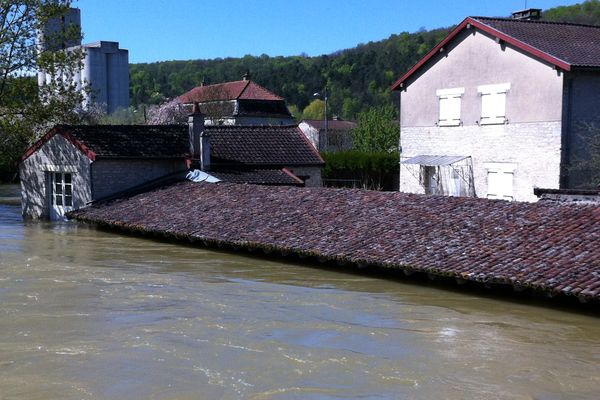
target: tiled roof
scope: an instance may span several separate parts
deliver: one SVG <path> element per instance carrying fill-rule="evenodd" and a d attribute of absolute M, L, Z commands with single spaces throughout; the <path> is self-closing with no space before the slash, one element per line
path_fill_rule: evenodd
<path fill-rule="evenodd" d="M 179 102 L 187 104 L 195 102 L 204 102 L 234 100 L 261 100 L 280 101 L 285 100 L 263 87 L 250 80 L 242 80 L 240 81 L 229 82 L 211 85 L 198 86 L 176 98 Z"/>
<path fill-rule="evenodd" d="M 398 193 L 341 189 L 250 186 L 223 183 L 213 184 L 186 182 L 111 203 L 74 212 L 76 219 L 137 231 L 152 232 L 186 240 L 199 240 L 209 244 L 218 244 L 319 257 L 328 260 L 401 269 L 480 283 L 510 285 L 516 288 L 530 288 L 551 295 L 559 294 L 576 295 L 583 300 L 600 300 L 600 206 L 584 206 L 509 202 L 483 199 L 428 196 Z"/>
<path fill-rule="evenodd" d="M 336 120 L 329 120 L 327 124 L 329 130 L 333 130 L 348 131 L 357 127 L 357 123 L 352 121 Z M 325 120 L 304 120 L 302 121 L 312 126 L 317 129 L 321 130 L 325 130 Z"/>
<path fill-rule="evenodd" d="M 211 163 L 234 166 L 240 164 L 256 166 L 268 166 L 279 165 L 283 166 L 296 165 L 320 165 L 324 163 L 317 151 L 296 126 L 207 126 L 206 131 L 210 134 L 211 152 Z"/>
<path fill-rule="evenodd" d="M 46 134 L 23 155 L 21 160 L 26 159 L 57 133 L 63 136 L 86 154 L 93 161 L 96 157 L 157 158 L 183 157 L 188 151 L 189 145 L 186 126 L 172 125 L 153 126 L 149 125 L 57 125 Z"/>
<path fill-rule="evenodd" d="M 600 67 L 600 26 L 581 25 L 577 24 L 535 21 L 479 17 L 472 18 L 519 41 L 529 45 L 547 54 L 564 61 L 574 67 Z"/>
<path fill-rule="evenodd" d="M 279 185 L 300 186 L 304 185 L 303 181 L 285 169 L 253 169 L 249 170 L 221 169 L 214 171 L 210 171 L 210 174 L 225 182 L 236 183 L 258 184 L 261 185 Z"/>
<path fill-rule="evenodd" d="M 481 30 L 533 56 L 543 60 L 564 70 L 569 71 L 573 68 L 600 68 L 600 26 L 595 26 L 566 23 L 483 17 L 469 17 L 464 20 L 438 44 L 408 71 L 392 85 L 391 90 L 399 90 L 407 80 L 411 76 L 432 58 L 461 32 L 470 27 Z"/>
<path fill-rule="evenodd" d="M 57 133 L 63 135 L 93 160 L 97 157 L 156 158 L 185 157 L 189 152 L 189 134 L 187 125 L 57 125 L 23 155 L 22 160 L 26 159 Z M 221 126 L 206 126 L 205 130 L 211 134 L 211 160 L 215 165 L 228 166 L 261 166 L 282 167 L 294 165 L 322 165 L 323 161 L 315 149 L 296 126 L 253 126 L 223 125 Z"/>

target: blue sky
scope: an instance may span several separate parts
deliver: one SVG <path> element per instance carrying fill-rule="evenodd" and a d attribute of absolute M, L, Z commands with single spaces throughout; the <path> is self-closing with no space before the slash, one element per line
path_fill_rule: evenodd
<path fill-rule="evenodd" d="M 363 43 L 385 39 L 394 33 L 417 31 L 421 28 L 431 29 L 457 24 L 467 16 L 508 16 L 513 11 L 529 7 L 545 9 L 561 5 L 575 4 L 583 0 L 346 0 L 74 0 L 73 5 L 81 9 L 84 41 L 110 40 L 121 42 L 121 48 L 129 49 L 130 63 L 170 60 L 207 59 L 266 54 L 270 56 L 307 54 L 311 56 L 327 54 Z"/>

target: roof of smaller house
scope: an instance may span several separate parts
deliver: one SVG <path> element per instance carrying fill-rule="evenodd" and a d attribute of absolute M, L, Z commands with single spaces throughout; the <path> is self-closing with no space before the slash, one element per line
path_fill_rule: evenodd
<path fill-rule="evenodd" d="M 40 148 L 55 135 L 60 134 L 94 161 L 97 157 L 116 158 L 184 158 L 189 152 L 189 134 L 187 125 L 57 125 L 36 143 L 20 158 L 22 162 Z M 205 131 L 210 134 L 211 150 L 211 160 L 214 165 L 229 166 L 261 166 L 322 165 L 324 162 L 317 151 L 296 126 L 257 126 L 224 125 L 220 126 L 205 126 Z"/>
<path fill-rule="evenodd" d="M 327 124 L 329 130 L 348 131 L 357 127 L 357 123 L 352 121 L 338 120 L 329 120 Z M 306 119 L 302 121 L 312 126 L 317 129 L 321 130 L 325 129 L 325 121 L 323 120 Z"/>
<path fill-rule="evenodd" d="M 529 54 L 566 71 L 576 68 L 600 68 L 600 26 L 533 20 L 525 20 L 501 18 L 477 17 L 468 17 L 462 22 L 405 74 L 392 85 L 391 90 L 399 90 L 410 76 L 411 76 L 432 58 L 461 32 L 466 29 L 473 27 L 497 38 Z"/>
<path fill-rule="evenodd" d="M 210 133 L 211 153 L 211 163 L 217 165 L 237 165 L 241 164 L 257 166 L 276 165 L 322 165 L 324 162 L 318 152 L 295 125 L 287 126 L 232 126 L 222 125 L 220 126 L 206 126 L 206 132 Z"/>
<path fill-rule="evenodd" d="M 37 142 L 25 152 L 20 161 L 23 161 L 44 145 L 50 139 L 57 134 L 62 135 L 91 159 L 94 160 L 98 157 L 122 158 L 179 158 L 184 156 L 189 148 L 189 140 L 187 134 L 187 127 L 178 125 L 56 125 Z"/>
<path fill-rule="evenodd" d="M 251 80 L 236 81 L 210 85 L 205 85 L 196 87 L 176 98 L 179 102 L 188 104 L 195 102 L 227 101 L 230 100 L 258 100 L 283 101 L 284 99 L 256 83 Z"/>
<path fill-rule="evenodd" d="M 274 185 L 303 186 L 304 182 L 288 170 L 284 168 L 282 169 L 253 169 L 249 170 L 223 169 L 219 169 L 216 171 L 210 171 L 210 174 L 226 182 L 235 183 L 246 183 L 251 184 Z"/>

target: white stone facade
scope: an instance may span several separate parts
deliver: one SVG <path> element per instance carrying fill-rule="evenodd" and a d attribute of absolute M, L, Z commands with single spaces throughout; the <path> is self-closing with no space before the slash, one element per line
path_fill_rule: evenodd
<path fill-rule="evenodd" d="M 38 150 L 22 162 L 19 167 L 22 199 L 22 215 L 29 219 L 50 219 L 51 197 L 50 172 L 64 172 L 72 174 L 73 202 L 73 208 L 79 208 L 83 207 L 92 200 L 90 172 L 91 160 L 61 135 L 55 135 Z"/>
<path fill-rule="evenodd" d="M 484 198 L 488 197 L 488 177 L 490 166 L 496 164 L 505 164 L 514 169 L 512 186 L 514 200 L 523 201 L 537 201 L 532 189 L 537 187 L 548 188 L 559 188 L 561 152 L 561 121 L 549 122 L 521 123 L 501 125 L 478 126 L 428 127 L 403 127 L 401 134 L 401 141 L 403 149 L 401 161 L 419 155 L 439 155 L 470 156 L 472 161 L 475 196 Z M 400 173 L 400 191 L 424 194 L 425 189 L 411 167 L 403 164 Z"/>

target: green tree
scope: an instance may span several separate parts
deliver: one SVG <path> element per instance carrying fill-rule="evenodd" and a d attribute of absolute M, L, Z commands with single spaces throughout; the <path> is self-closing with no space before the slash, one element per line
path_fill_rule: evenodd
<path fill-rule="evenodd" d="M 369 153 L 384 152 L 397 152 L 399 143 L 399 129 L 396 110 L 393 106 L 381 106 L 368 109 L 358 114 L 357 126 L 353 131 L 353 145 L 355 150 Z"/>
<path fill-rule="evenodd" d="M 46 47 L 37 46 L 37 32 L 50 20 L 60 19 L 67 12 L 70 5 L 70 0 L 0 0 L 0 178 L 15 175 L 16 162 L 26 147 L 35 141 L 46 128 L 55 123 L 77 123 L 88 117 L 81 108 L 84 93 L 73 81 L 74 73 L 81 68 L 83 55 L 82 50 L 64 51 L 65 44 L 81 37 L 79 29 L 73 28 L 60 30 L 45 36 Z M 44 85 L 39 88 L 34 75 L 39 69 L 46 72 L 53 78 Z"/>
<path fill-rule="evenodd" d="M 304 108 L 302 115 L 302 119 L 314 119 L 312 120 L 324 119 L 325 115 L 325 101 L 318 99 L 314 99 L 309 105 Z"/>

